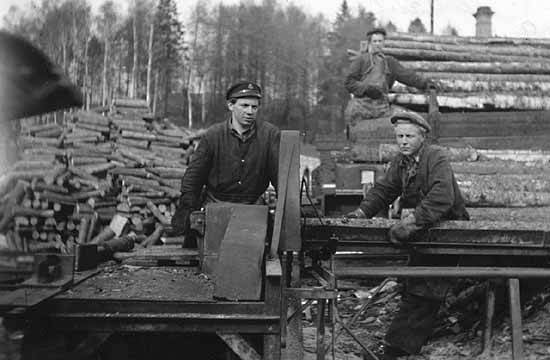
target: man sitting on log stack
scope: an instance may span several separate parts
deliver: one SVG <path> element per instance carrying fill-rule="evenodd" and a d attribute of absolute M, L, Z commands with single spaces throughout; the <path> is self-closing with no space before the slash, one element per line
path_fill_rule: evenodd
<path fill-rule="evenodd" d="M 394 57 L 383 54 L 383 49 L 386 32 L 383 28 L 375 28 L 367 33 L 367 51 L 356 58 L 352 63 L 345 77 L 345 87 L 353 96 L 346 109 L 346 122 L 353 124 L 362 120 L 371 119 L 390 116 L 392 111 L 389 104 L 388 93 L 396 80 L 406 85 L 415 87 L 422 90 L 431 88 L 436 89 L 436 84 L 432 81 L 424 78 L 413 71 L 405 68 Z"/>
<path fill-rule="evenodd" d="M 412 112 L 400 111 L 391 116 L 390 120 L 393 125 L 400 153 L 393 159 L 390 166 L 383 179 L 379 180 L 369 192 L 356 210 L 346 215 L 349 218 L 372 218 L 400 196 L 399 205 L 402 220 L 390 228 L 389 235 L 390 241 L 398 245 L 411 241 L 421 235 L 420 231 L 442 220 L 469 220 L 464 201 L 455 179 L 450 163 L 440 147 L 424 144 L 427 134 L 431 129 L 429 123 L 420 115 Z M 395 316 L 385 339 L 388 346 L 385 350 L 384 359 L 410 354 L 417 354 L 432 332 L 437 313 L 450 284 L 447 280 L 416 280 L 407 282 L 399 312 Z M 422 260 L 419 255 L 411 254 L 410 265 L 436 265 L 431 258 Z M 449 259 L 438 259 L 444 262 Z"/>
<path fill-rule="evenodd" d="M 278 157 L 280 137 L 280 131 L 270 123 L 256 120 L 262 96 L 260 87 L 252 82 L 244 81 L 231 85 L 226 94 L 227 105 L 231 115 L 229 119 L 211 126 L 202 137 L 182 180 L 181 195 L 178 206 L 172 222 L 176 231 L 189 236 L 189 216 L 192 211 L 200 209 L 204 203 L 217 202 L 225 202 L 247 204 L 258 204 L 261 200 L 261 196 L 266 190 L 270 182 L 276 187 L 278 168 Z M 186 247 L 194 244 L 186 239 Z"/>

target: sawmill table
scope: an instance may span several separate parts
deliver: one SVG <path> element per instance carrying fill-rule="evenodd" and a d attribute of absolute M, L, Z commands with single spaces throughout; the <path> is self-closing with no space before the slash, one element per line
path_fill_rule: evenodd
<path fill-rule="evenodd" d="M 494 222 L 488 221 L 445 221 L 423 232 L 417 241 L 399 245 L 390 244 L 387 236 L 389 228 L 398 221 L 385 219 L 361 219 L 320 218 L 305 220 L 302 249 L 312 256 L 314 270 L 330 284 L 327 288 L 329 294 L 335 290 L 337 278 L 385 278 L 389 277 L 408 278 L 499 278 L 507 280 L 510 306 L 510 314 L 512 325 L 512 358 L 516 360 L 523 359 L 522 328 L 519 279 L 540 278 L 550 278 L 550 269 L 542 267 L 535 267 L 535 259 L 544 259 L 550 256 L 550 225 L 545 223 L 505 221 Z M 474 259 L 475 266 L 381 266 L 341 267 L 326 271 L 320 267 L 319 259 L 322 253 L 326 254 L 331 238 L 333 249 L 342 252 L 354 252 L 363 254 L 371 258 L 393 256 L 405 256 L 415 253 L 436 258 L 449 255 L 462 259 Z M 489 287 L 487 294 L 487 316 L 485 325 L 484 350 L 490 349 L 491 326 L 495 297 L 493 288 Z M 517 260 L 534 267 L 512 267 L 511 261 Z"/>
<path fill-rule="evenodd" d="M 214 289 L 213 282 L 195 268 L 175 267 L 139 267 L 118 265 L 113 267 L 105 267 L 85 280 L 66 290 L 54 289 L 24 289 L 28 296 L 22 301 L 14 301 L 11 305 L 4 303 L 2 307 L 5 312 L 5 323 L 12 328 L 27 328 L 42 324 L 47 324 L 47 329 L 64 335 L 79 332 L 109 334 L 117 332 L 124 333 L 217 333 L 227 344 L 228 338 L 224 335 L 243 334 L 258 334 L 263 336 L 265 359 L 279 359 L 280 349 L 280 274 L 267 274 L 262 300 L 233 302 L 217 300 L 213 298 Z M 25 304 L 34 290 L 41 300 Z M 3 298 L 0 292 L 0 303 Z"/>

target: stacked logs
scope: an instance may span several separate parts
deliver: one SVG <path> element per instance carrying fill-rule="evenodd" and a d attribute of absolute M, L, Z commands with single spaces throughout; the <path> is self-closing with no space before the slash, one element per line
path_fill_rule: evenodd
<path fill-rule="evenodd" d="M 9 248 L 22 251 L 36 251 L 53 250 L 65 253 L 73 253 L 76 245 L 90 242 L 100 244 L 115 237 L 127 237 L 131 234 L 132 241 L 142 241 L 145 246 L 157 243 L 162 235 L 171 232 L 170 225 L 179 194 L 180 181 L 185 172 L 185 168 L 201 133 L 183 130 L 166 120 L 162 121 L 146 115 L 138 116 L 137 112 L 131 115 L 118 113 L 108 117 L 95 113 L 82 111 L 73 114 L 64 126 L 53 124 L 31 126 L 23 129 L 19 143 L 21 157 L 8 174 L 0 179 L 0 189 L 12 188 L 2 199 L 0 210 L 0 233 L 6 234 L 6 242 Z"/>
<path fill-rule="evenodd" d="M 457 181 L 468 207 L 485 208 L 550 208 L 550 172 L 547 167 L 550 160 L 550 151 L 527 151 L 523 150 L 511 151 L 482 150 L 469 147 L 458 148 L 450 147 L 443 147 L 454 171 Z M 333 143 L 317 143 L 322 159 L 322 165 L 315 170 L 315 176 L 316 188 L 320 188 L 321 184 L 336 183 L 336 164 L 356 164 L 367 163 L 388 164 L 398 153 L 398 147 L 394 144 L 384 143 L 376 144 L 360 142 L 354 143 Z"/>
<path fill-rule="evenodd" d="M 384 46 L 386 54 L 393 56 L 405 66 L 439 82 L 438 102 L 440 106 L 455 109 L 531 109 L 535 110 L 550 109 L 550 102 L 548 96 L 550 89 L 550 41 L 545 39 L 479 38 L 443 36 L 415 35 L 399 33 L 393 33 L 388 36 Z M 397 104 L 408 105 L 428 105 L 427 97 L 422 90 L 395 83 L 389 98 Z M 355 56 L 358 52 L 350 51 L 350 56 Z M 362 43 L 361 51 L 366 48 Z"/>

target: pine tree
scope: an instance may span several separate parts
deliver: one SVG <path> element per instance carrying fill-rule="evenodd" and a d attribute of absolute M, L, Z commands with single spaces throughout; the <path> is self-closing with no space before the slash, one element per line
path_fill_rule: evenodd
<path fill-rule="evenodd" d="M 153 60 L 155 72 L 155 76 L 158 80 L 155 92 L 157 97 L 162 88 L 162 95 L 159 99 L 162 107 L 162 113 L 165 117 L 168 112 L 168 99 L 173 87 L 173 79 L 176 71 L 182 67 L 184 55 L 183 30 L 183 26 L 178 19 L 177 7 L 175 0 L 159 0 L 155 18 L 153 48 Z"/>
<path fill-rule="evenodd" d="M 450 24 L 448 24 L 442 31 L 442 35 L 457 36 L 458 36 L 458 32 L 457 29 Z"/>
<path fill-rule="evenodd" d="M 392 23 L 394 22 L 389 21 L 384 27 L 385 29 L 388 33 L 397 32 L 397 28 L 395 24 Z"/>
<path fill-rule="evenodd" d="M 427 31 L 424 25 L 420 19 L 418 17 L 411 21 L 410 25 L 409 23 L 408 31 L 409 33 L 418 34 L 423 34 L 427 33 Z"/>

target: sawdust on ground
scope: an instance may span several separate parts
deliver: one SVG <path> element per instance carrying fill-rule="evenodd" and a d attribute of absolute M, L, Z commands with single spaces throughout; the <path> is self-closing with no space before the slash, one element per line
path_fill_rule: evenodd
<path fill-rule="evenodd" d="M 511 334 L 509 314 L 506 306 L 506 311 L 496 314 L 494 324 L 491 353 L 482 354 L 482 331 L 483 319 L 479 317 L 472 320 L 469 327 L 462 327 L 457 324 L 451 325 L 447 316 L 452 317 L 446 312 L 440 319 L 441 326 L 439 332 L 444 335 L 433 338 L 423 347 L 421 355 L 398 358 L 401 360 L 446 360 L 450 359 L 505 360 L 511 359 Z M 535 360 L 550 359 L 550 288 L 546 288 L 528 300 L 522 307 L 524 355 L 526 360 Z M 398 285 L 381 294 L 358 319 L 352 329 L 355 335 L 374 352 L 378 351 L 383 342 L 384 335 L 395 313 L 398 309 L 400 300 Z M 359 288 L 342 293 L 338 302 L 338 312 L 343 321 L 349 321 L 365 302 L 369 295 L 373 293 L 374 287 L 366 288 Z M 304 360 L 314 359 L 316 349 L 315 306 L 305 313 L 303 322 L 304 344 Z M 343 333 L 337 338 L 336 345 L 335 358 L 345 360 L 362 359 L 361 348 L 348 334 Z M 331 325 L 329 321 L 325 334 L 325 348 L 331 343 Z M 333 359 L 330 351 L 326 355 L 326 359 Z M 355 295 L 362 295 L 362 300 Z M 475 305 L 481 307 L 481 303 Z"/>

